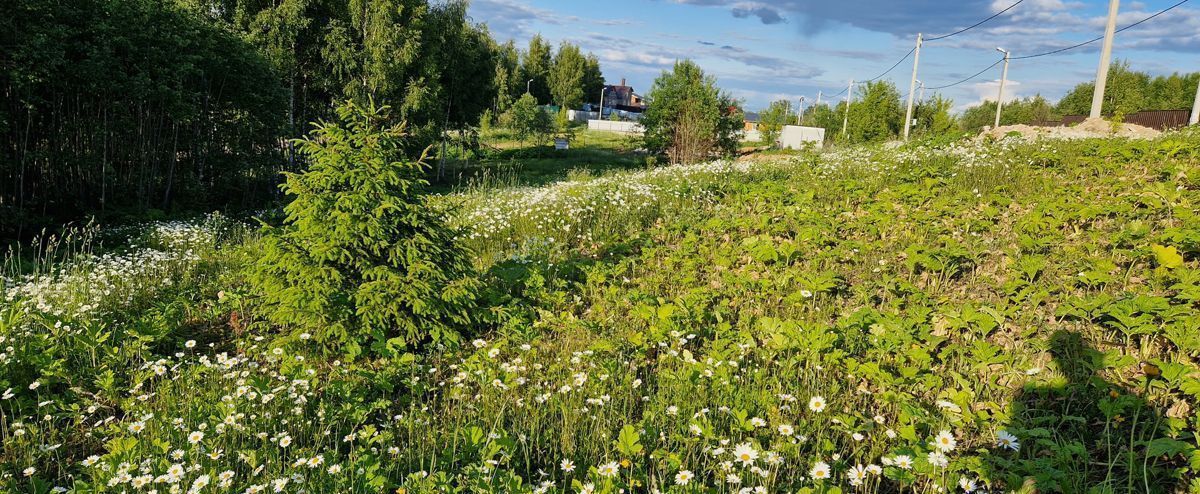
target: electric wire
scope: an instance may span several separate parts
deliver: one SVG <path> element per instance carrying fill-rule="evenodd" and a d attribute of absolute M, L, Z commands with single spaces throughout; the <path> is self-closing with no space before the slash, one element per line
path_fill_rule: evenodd
<path fill-rule="evenodd" d="M 941 86 L 931 87 L 927 87 L 928 90 L 938 90 L 953 87 L 970 81 L 983 74 L 989 70 L 1004 62 L 1004 59 L 1000 59 L 991 65 L 971 76 L 955 83 Z"/>
<path fill-rule="evenodd" d="M 1017 57 L 1012 57 L 1011 60 L 1022 60 L 1036 58 L 1060 53 L 1078 48 L 1103 40 L 1105 36 L 1101 36 L 1090 40 L 1066 47 L 1042 53 Z M 1114 31 L 1118 33 L 1126 31 L 1142 24 L 1162 15 L 1190 1 L 1191 0 L 1182 0 L 1177 3 L 1139 21 Z"/>
<path fill-rule="evenodd" d="M 1104 35 L 1090 40 L 1070 46 L 1032 55 L 1027 55 L 1009 58 L 1009 60 L 1024 60 L 1057 54 L 1079 48 L 1103 40 Z M 1019 0 L 1007 8 L 976 24 L 953 33 L 924 40 L 925 42 L 945 39 L 966 32 L 1000 16 L 1021 4 L 1025 0 Z M 1164 9 L 1134 23 L 1116 30 L 1115 33 L 1120 33 L 1131 29 L 1169 12 L 1189 2 L 1191 0 L 1180 0 L 1180 1 Z M 939 90 L 957 86 L 973 80 L 991 69 L 1004 62 L 1003 58 L 992 64 L 969 77 L 954 83 L 935 87 L 925 87 L 929 90 Z M 875 78 L 860 83 L 872 82 L 880 79 L 888 74 L 915 53 L 915 47 L 889 69 Z M 836 97 L 846 93 L 849 88 L 845 88 L 831 97 Z"/>
<path fill-rule="evenodd" d="M 973 25 L 955 32 L 946 35 L 928 38 L 924 40 L 925 42 L 935 41 L 952 37 L 963 33 L 980 26 L 1006 13 L 1022 3 L 1025 0 L 1019 0 L 1002 11 L 1001 11 Z"/>

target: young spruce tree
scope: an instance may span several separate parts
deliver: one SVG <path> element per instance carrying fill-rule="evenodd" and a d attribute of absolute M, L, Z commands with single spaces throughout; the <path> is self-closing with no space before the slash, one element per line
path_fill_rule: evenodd
<path fill-rule="evenodd" d="M 453 343 L 460 338 L 458 330 L 469 325 L 479 281 L 473 276 L 469 255 L 456 241 L 454 230 L 445 225 L 439 213 L 430 207 L 423 192 L 424 156 L 415 161 L 404 158 L 405 125 L 391 123 L 388 107 L 364 106 L 348 102 L 337 110 L 338 122 L 317 124 L 309 136 L 298 141 L 298 148 L 310 161 L 307 171 L 287 174 L 283 190 L 292 197 L 283 227 L 267 229 L 260 258 L 249 277 L 264 315 L 275 324 L 310 334 L 327 349 L 355 357 L 369 349 L 376 355 L 387 356 L 409 345 L 425 343 Z"/>

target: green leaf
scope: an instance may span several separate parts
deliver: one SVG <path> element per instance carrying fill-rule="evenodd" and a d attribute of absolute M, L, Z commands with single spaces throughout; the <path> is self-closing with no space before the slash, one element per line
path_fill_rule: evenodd
<path fill-rule="evenodd" d="M 618 435 L 617 440 L 613 442 L 617 450 L 625 457 L 632 457 L 638 455 L 643 451 L 643 447 L 640 443 L 640 437 L 638 431 L 631 425 L 625 425 Z"/>
<path fill-rule="evenodd" d="M 1162 267 L 1172 269 L 1183 267 L 1184 263 L 1184 259 L 1175 247 L 1168 247 L 1156 244 L 1151 246 L 1152 251 L 1154 252 L 1157 264 Z"/>

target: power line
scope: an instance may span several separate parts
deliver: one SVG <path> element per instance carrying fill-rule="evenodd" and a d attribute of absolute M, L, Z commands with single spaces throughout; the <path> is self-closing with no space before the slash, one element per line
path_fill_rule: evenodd
<path fill-rule="evenodd" d="M 914 47 L 886 71 L 874 78 L 864 81 L 855 82 L 858 84 L 863 84 L 876 81 L 884 77 L 896 68 L 915 53 L 916 48 Z M 835 98 L 847 92 L 849 88 L 848 87 L 831 96 L 831 98 Z"/>
<path fill-rule="evenodd" d="M 981 75 L 991 69 L 995 67 L 1004 61 L 1002 58 L 991 65 L 971 76 L 955 83 L 942 86 L 932 87 L 928 87 L 925 89 L 932 90 L 938 90 L 956 86 L 970 81 Z"/>
<path fill-rule="evenodd" d="M 915 46 L 902 58 L 898 61 L 886 71 L 876 77 L 862 82 L 865 83 L 869 82 L 873 82 L 880 79 L 888 74 L 911 56 L 912 56 L 916 49 Z"/>
<path fill-rule="evenodd" d="M 925 39 L 926 42 L 935 41 L 948 38 L 965 32 L 980 26 L 1000 16 L 1021 4 L 1025 0 L 1019 0 L 1007 8 L 975 24 L 971 26 L 949 34 Z"/>
<path fill-rule="evenodd" d="M 1103 40 L 1105 36 L 1102 36 L 1074 45 L 1042 53 L 1017 57 L 1013 57 L 1012 60 L 1020 60 L 1036 58 L 1060 53 L 1078 48 Z M 1191 0 L 1182 0 L 1177 3 L 1169 7 L 1139 21 L 1119 29 L 1115 32 L 1119 33 L 1123 32 L 1149 21 L 1170 11 L 1190 1 Z"/>
<path fill-rule="evenodd" d="M 1022 60 L 1057 54 L 1075 49 L 1103 40 L 1104 35 L 1090 40 L 1070 46 L 1042 53 L 1017 57 L 1011 57 L 1010 60 Z M 942 36 L 926 39 L 925 42 L 934 41 L 951 37 L 973 29 L 1007 12 L 1020 4 L 1025 0 L 1019 0 L 1007 8 L 980 22 L 967 28 Z M 1180 0 L 1179 2 L 1134 23 L 1116 30 L 1117 33 L 1126 31 L 1167 13 L 1189 2 L 1191 0 Z M 940 90 L 960 85 L 973 80 L 1004 61 L 1000 59 L 972 76 L 951 84 L 933 87 L 925 87 L 929 90 Z M 916 51 L 915 47 L 886 71 L 875 78 L 863 82 L 871 82 L 880 79 L 888 74 L 906 60 Z M 833 95 L 834 98 L 846 93 L 848 87 Z"/>

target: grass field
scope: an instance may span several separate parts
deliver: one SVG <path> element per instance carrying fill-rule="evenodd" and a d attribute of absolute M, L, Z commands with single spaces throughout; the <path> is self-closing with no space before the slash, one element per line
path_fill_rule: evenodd
<path fill-rule="evenodd" d="M 450 149 L 443 180 L 432 179 L 435 191 L 448 191 L 470 189 L 541 185 L 570 178 L 571 174 L 587 173 L 596 174 L 611 171 L 641 168 L 647 165 L 646 153 L 638 151 L 641 146 L 640 140 L 628 135 L 609 132 L 590 131 L 585 128 L 578 128 L 570 140 L 570 150 L 555 150 L 553 144 L 537 145 L 532 142 L 522 142 L 503 129 L 492 130 L 481 136 L 481 156 Z"/>
<path fill-rule="evenodd" d="M 397 358 L 346 360 L 316 351 L 307 333 L 268 325 L 257 317 L 241 270 L 256 257 L 259 234 L 218 214 L 198 222 L 153 224 L 129 233 L 125 246 L 90 255 L 86 242 L 60 258 L 6 277 L 0 315 L 0 489 L 9 492 L 401 492 L 672 492 L 1200 492 L 1200 134 L 1192 131 L 1150 141 L 962 142 L 940 147 L 848 148 L 746 161 L 650 168 L 630 149 L 589 151 L 589 144 L 606 138 L 587 134 L 567 158 L 512 149 L 497 153 L 523 165 L 491 175 L 465 164 L 457 188 L 435 199 L 475 255 L 487 317 L 459 346 L 414 349 Z"/>

